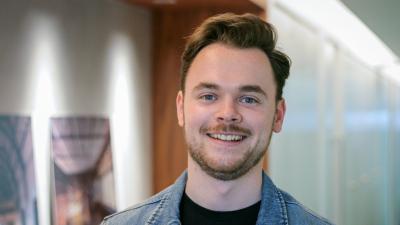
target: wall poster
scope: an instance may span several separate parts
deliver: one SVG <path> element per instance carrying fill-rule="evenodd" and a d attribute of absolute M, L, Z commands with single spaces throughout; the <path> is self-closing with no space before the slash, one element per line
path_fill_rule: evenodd
<path fill-rule="evenodd" d="M 37 225 L 38 223 L 36 186 L 31 126 L 31 119 L 27 117 L 4 115 L 0 115 L 0 224 Z"/>
<path fill-rule="evenodd" d="M 64 117 L 60 118 L 52 118 L 50 122 L 51 130 L 51 144 L 53 164 L 53 182 L 54 186 L 53 205 L 53 222 L 57 225 L 98 225 L 104 217 L 115 212 L 115 204 L 114 179 L 112 161 L 112 152 L 110 142 L 110 127 L 108 119 L 97 117 Z"/>

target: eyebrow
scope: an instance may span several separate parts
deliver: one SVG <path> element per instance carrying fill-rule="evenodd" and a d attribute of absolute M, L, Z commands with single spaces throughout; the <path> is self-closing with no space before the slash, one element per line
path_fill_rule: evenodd
<path fill-rule="evenodd" d="M 242 92 L 252 92 L 259 93 L 267 97 L 267 95 L 265 91 L 263 91 L 261 87 L 257 85 L 244 85 L 239 87 L 239 91 Z M 196 91 L 203 89 L 219 90 L 220 88 L 217 84 L 202 82 L 201 83 L 195 86 L 194 89 Z"/>
<path fill-rule="evenodd" d="M 267 97 L 267 95 L 265 91 L 263 91 L 261 87 L 257 85 L 246 85 L 242 86 L 238 89 L 242 92 L 252 92 L 259 93 Z"/>
<path fill-rule="evenodd" d="M 200 83 L 194 87 L 194 89 L 195 91 L 203 89 L 209 89 L 218 90 L 219 88 L 219 86 L 215 84 L 211 83 L 208 83 L 202 82 Z"/>

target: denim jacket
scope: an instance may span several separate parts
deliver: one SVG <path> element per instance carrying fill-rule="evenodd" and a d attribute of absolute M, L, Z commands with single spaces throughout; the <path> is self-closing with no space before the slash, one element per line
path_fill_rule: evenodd
<path fill-rule="evenodd" d="M 174 184 L 144 202 L 105 218 L 101 225 L 180 225 L 179 212 L 179 205 L 185 188 L 187 177 L 186 170 L 177 180 Z M 262 197 L 261 204 L 256 225 L 325 225 L 332 224 L 323 218 L 318 216 L 303 206 L 287 193 L 278 189 L 267 175 L 263 172 Z"/>

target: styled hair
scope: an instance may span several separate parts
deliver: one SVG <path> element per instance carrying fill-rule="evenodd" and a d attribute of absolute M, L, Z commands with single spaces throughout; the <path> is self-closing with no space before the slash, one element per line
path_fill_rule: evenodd
<path fill-rule="evenodd" d="M 205 47 L 214 43 L 221 43 L 240 48 L 257 48 L 263 51 L 267 56 L 270 62 L 277 88 L 276 96 L 276 100 L 282 99 L 282 92 L 285 82 L 288 77 L 291 64 L 290 58 L 284 53 L 276 49 L 277 34 L 273 26 L 254 15 L 250 14 L 237 15 L 232 13 L 224 13 L 208 18 L 194 31 L 192 35 L 188 37 L 185 48 L 181 58 L 181 73 L 180 88 L 184 93 L 185 89 L 185 83 L 187 74 L 192 62 L 198 53 Z"/>

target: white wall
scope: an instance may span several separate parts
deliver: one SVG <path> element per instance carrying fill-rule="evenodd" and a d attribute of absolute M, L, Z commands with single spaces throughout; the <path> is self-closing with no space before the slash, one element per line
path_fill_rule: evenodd
<path fill-rule="evenodd" d="M 152 190 L 151 151 L 150 140 L 151 130 L 151 76 L 150 72 L 151 56 L 151 14 L 147 10 L 108 0 L 49 0 L 41 1 L 5 0 L 0 8 L 0 114 L 11 114 L 32 115 L 34 149 L 36 166 L 39 215 L 39 223 L 45 225 L 50 224 L 50 159 L 48 118 L 56 116 L 96 115 L 110 117 L 112 130 L 112 141 L 117 203 L 118 211 L 149 196 Z"/>

